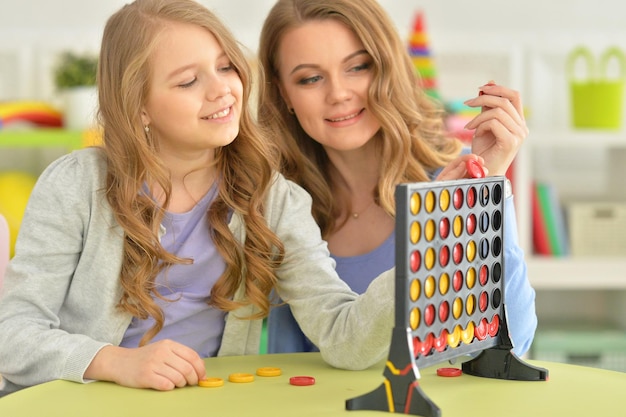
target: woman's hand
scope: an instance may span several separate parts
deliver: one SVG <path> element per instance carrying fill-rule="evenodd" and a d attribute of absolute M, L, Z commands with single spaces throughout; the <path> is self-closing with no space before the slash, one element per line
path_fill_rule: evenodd
<path fill-rule="evenodd" d="M 84 379 L 90 379 L 112 381 L 120 385 L 137 388 L 150 388 L 158 390 L 169 390 L 187 385 L 195 385 L 206 376 L 204 362 L 195 351 L 179 343 L 169 340 L 163 340 L 138 348 L 126 348 L 115 346 L 106 346 L 97 353 L 84 375 Z"/>
<path fill-rule="evenodd" d="M 467 170 L 468 161 L 476 161 L 479 165 L 483 167 L 484 174 L 487 175 L 489 171 L 484 165 L 484 159 L 481 157 L 474 154 L 464 154 L 451 161 L 447 166 L 443 168 L 435 180 L 439 181 L 442 180 L 453 180 L 467 178 L 472 178 L 475 176 Z"/>
<path fill-rule="evenodd" d="M 465 104 L 471 107 L 482 107 L 481 113 L 464 126 L 468 129 L 475 129 L 472 141 L 472 153 L 484 158 L 484 165 L 491 175 L 505 175 L 529 131 L 524 118 L 522 101 L 519 92 L 518 92 L 491 82 L 479 88 L 479 96 L 466 101 Z"/>

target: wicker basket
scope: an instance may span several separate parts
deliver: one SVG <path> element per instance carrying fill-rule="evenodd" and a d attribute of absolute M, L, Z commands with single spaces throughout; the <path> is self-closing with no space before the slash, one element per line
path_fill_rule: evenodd
<path fill-rule="evenodd" d="M 626 204 L 610 202 L 577 202 L 568 204 L 567 212 L 571 251 L 572 256 L 626 256 Z"/>

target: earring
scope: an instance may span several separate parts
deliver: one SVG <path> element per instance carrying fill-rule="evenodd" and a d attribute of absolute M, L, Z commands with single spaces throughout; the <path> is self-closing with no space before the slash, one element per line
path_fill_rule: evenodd
<path fill-rule="evenodd" d="M 149 133 L 150 132 L 150 128 L 149 125 L 144 125 L 144 129 L 145 133 Z"/>
<path fill-rule="evenodd" d="M 289 113 L 293 115 L 295 114 L 294 108 L 288 108 Z"/>

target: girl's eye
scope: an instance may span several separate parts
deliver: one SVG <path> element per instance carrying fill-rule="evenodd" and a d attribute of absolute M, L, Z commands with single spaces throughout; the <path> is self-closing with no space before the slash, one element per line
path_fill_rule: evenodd
<path fill-rule="evenodd" d="M 234 66 L 230 63 L 227 65 L 223 66 L 219 68 L 219 71 L 224 72 L 228 72 L 234 70 Z"/>
<path fill-rule="evenodd" d="M 303 85 L 313 84 L 314 83 L 318 81 L 323 77 L 320 76 L 314 76 L 312 77 L 304 78 L 298 81 L 298 84 Z"/>
<path fill-rule="evenodd" d="M 197 80 L 198 79 L 194 77 L 191 81 L 183 84 L 179 84 L 179 87 L 182 88 L 188 88 L 194 85 Z"/>

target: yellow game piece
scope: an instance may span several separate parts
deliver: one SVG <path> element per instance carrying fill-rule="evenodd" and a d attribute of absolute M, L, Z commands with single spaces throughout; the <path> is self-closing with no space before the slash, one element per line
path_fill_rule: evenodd
<path fill-rule="evenodd" d="M 453 302 L 453 317 L 458 320 L 460 317 L 462 313 L 463 309 L 463 302 L 461 298 L 457 297 Z"/>
<path fill-rule="evenodd" d="M 450 285 L 450 278 L 448 274 L 449 273 L 443 272 L 439 280 L 439 290 L 441 295 L 446 295 L 449 289 Z"/>
<path fill-rule="evenodd" d="M 434 192 L 433 191 L 429 191 L 426 195 L 425 204 L 425 208 L 428 213 L 432 213 L 434 210 L 436 203 L 436 197 Z"/>
<path fill-rule="evenodd" d="M 415 193 L 411 196 L 410 203 L 410 209 L 412 214 L 415 215 L 417 214 L 421 207 L 421 196 L 419 193 Z"/>
<path fill-rule="evenodd" d="M 420 321 L 421 313 L 419 309 L 415 307 L 411 310 L 410 315 L 410 325 L 413 330 L 417 329 L 418 326 Z"/>
<path fill-rule="evenodd" d="M 230 382 L 239 383 L 246 383 L 253 382 L 254 380 L 254 375 L 249 373 L 234 373 L 230 374 L 228 379 Z"/>
<path fill-rule="evenodd" d="M 456 348 L 459 344 L 461 342 L 462 334 L 462 330 L 460 325 L 456 325 L 451 333 L 449 333 L 447 337 L 448 339 L 448 345 L 452 348 Z"/>
<path fill-rule="evenodd" d="M 471 315 L 474 313 L 475 309 L 476 302 L 476 298 L 474 294 L 469 294 L 466 300 L 466 311 L 467 315 Z"/>
<path fill-rule="evenodd" d="M 449 189 L 445 189 L 441 191 L 439 202 L 440 200 L 440 209 L 445 212 L 449 209 L 451 199 Z"/>
<path fill-rule="evenodd" d="M 431 247 L 429 247 L 426 251 L 424 259 L 424 263 L 427 269 L 430 270 L 435 266 L 436 259 L 436 254 L 435 250 Z"/>
<path fill-rule="evenodd" d="M 435 278 L 431 275 L 426 278 L 424 285 L 424 291 L 427 298 L 431 298 L 435 293 L 436 289 L 436 285 Z"/>
<path fill-rule="evenodd" d="M 474 338 L 475 331 L 475 327 L 473 322 L 469 321 L 467 328 L 462 330 L 461 335 L 461 340 L 466 344 L 470 344 Z"/>
<path fill-rule="evenodd" d="M 257 369 L 256 373 L 258 376 L 267 377 L 272 377 L 279 376 L 282 374 L 282 370 L 280 368 L 274 367 L 262 367 Z"/>
<path fill-rule="evenodd" d="M 468 262 L 473 262 L 475 259 L 477 251 L 476 244 L 476 242 L 472 240 L 473 241 L 468 242 L 466 251 L 466 255 Z"/>
<path fill-rule="evenodd" d="M 410 238 L 412 243 L 415 244 L 419 241 L 421 232 L 421 228 L 420 223 L 419 223 L 415 221 L 411 225 L 410 234 Z"/>
<path fill-rule="evenodd" d="M 426 240 L 430 242 L 434 239 L 436 232 L 437 229 L 434 220 L 431 219 L 427 221 L 425 229 L 425 236 Z"/>
<path fill-rule="evenodd" d="M 222 378 L 214 377 L 208 377 L 198 381 L 198 385 L 201 387 L 219 387 L 224 385 L 224 381 Z"/>
<path fill-rule="evenodd" d="M 421 283 L 418 279 L 414 279 L 411 283 L 410 288 L 410 297 L 413 302 L 417 301 L 420 295 L 421 291 Z"/>
<path fill-rule="evenodd" d="M 463 220 L 461 216 L 457 215 L 454 219 L 453 224 L 453 232 L 455 237 L 459 237 L 463 231 Z"/>
<path fill-rule="evenodd" d="M 475 285 L 476 281 L 476 269 L 473 267 L 469 267 L 466 273 L 466 284 L 468 289 L 472 289 Z"/>

